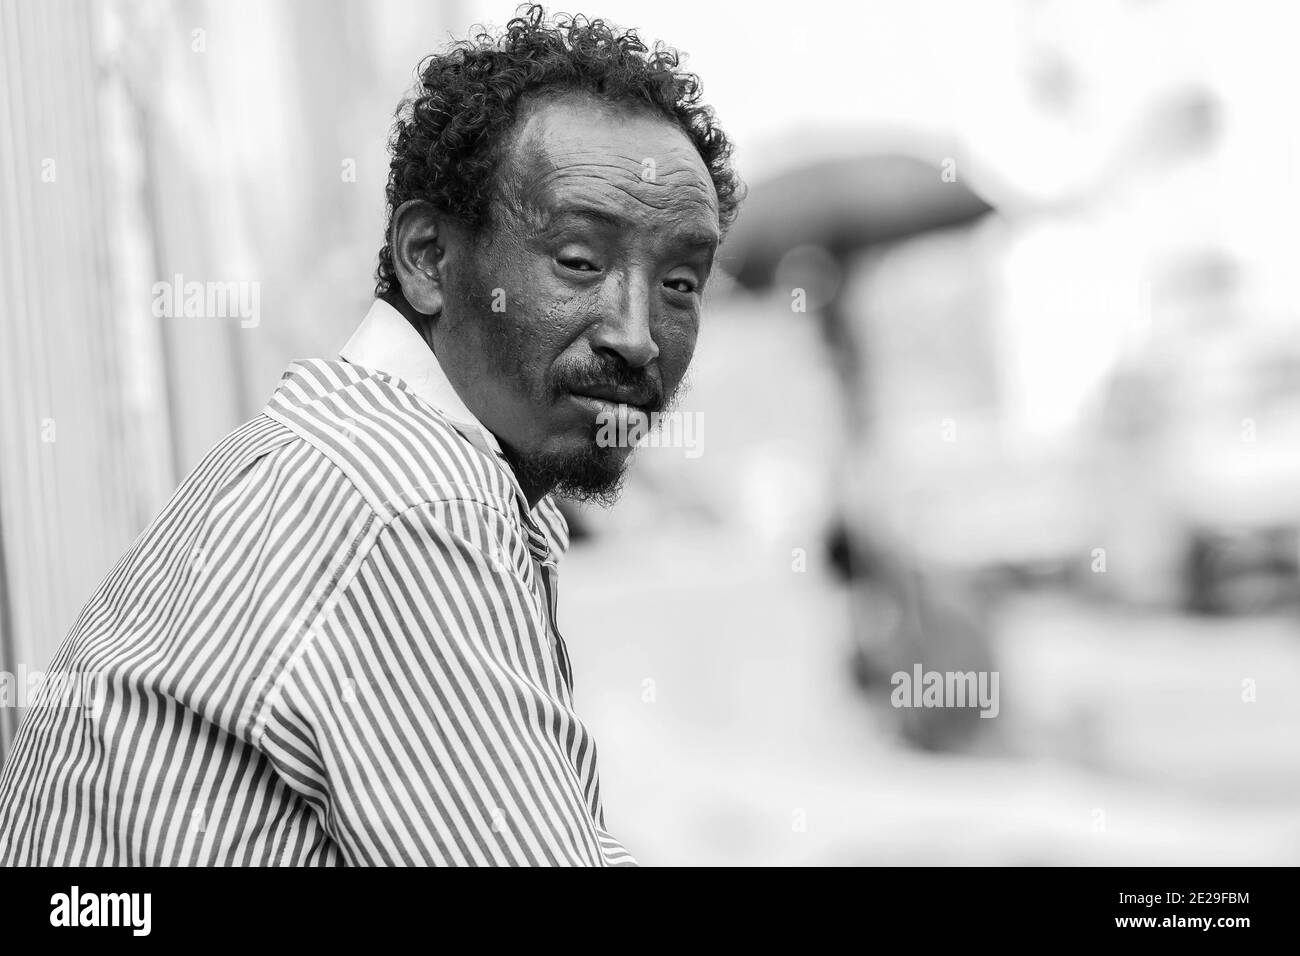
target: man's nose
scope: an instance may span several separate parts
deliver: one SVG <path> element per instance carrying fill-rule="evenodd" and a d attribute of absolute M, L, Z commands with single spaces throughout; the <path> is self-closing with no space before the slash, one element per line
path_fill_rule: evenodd
<path fill-rule="evenodd" d="M 616 353 L 631 368 L 643 368 L 658 358 L 659 350 L 652 334 L 651 284 L 645 277 L 634 276 L 618 284 L 606 305 L 605 315 L 593 334 L 592 345 L 594 350 Z"/>

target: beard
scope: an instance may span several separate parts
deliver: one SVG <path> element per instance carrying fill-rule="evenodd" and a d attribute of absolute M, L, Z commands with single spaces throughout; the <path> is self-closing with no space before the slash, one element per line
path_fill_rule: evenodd
<path fill-rule="evenodd" d="M 503 446 L 506 456 L 524 487 L 549 488 L 552 494 L 578 502 L 608 508 L 618 501 L 635 448 L 599 441 L 602 423 L 594 418 L 586 427 L 580 442 L 564 450 L 524 452 Z M 686 380 L 681 381 L 665 395 L 657 377 L 611 360 L 593 359 L 589 364 L 552 371 L 534 396 L 539 405 L 549 405 L 596 383 L 623 386 L 653 394 L 654 399 L 643 408 L 646 413 L 657 415 L 673 408 Z M 519 365 L 507 351 L 497 351 L 498 362 L 512 367 Z M 511 368 L 518 375 L 522 368 Z"/>
<path fill-rule="evenodd" d="M 602 427 L 600 420 L 592 420 L 580 448 L 566 451 L 517 456 L 507 455 L 521 480 L 534 481 L 536 487 L 550 487 L 553 494 L 579 502 L 611 507 L 620 495 L 636 448 L 602 443 L 598 437 Z M 685 377 L 666 395 L 655 386 L 656 400 L 644 410 L 653 416 L 671 413 L 681 395 L 688 387 L 689 379 Z M 606 368 L 594 375 L 579 375 L 575 382 L 587 384 L 597 381 L 635 386 L 639 375 Z M 553 400 L 569 393 L 576 379 L 564 374 L 550 391 Z M 644 437 L 648 432 L 640 432 L 636 440 Z"/>
<path fill-rule="evenodd" d="M 612 444 L 599 440 L 603 426 L 600 419 L 594 419 L 586 425 L 581 442 L 564 450 L 525 452 L 503 446 L 506 456 L 524 487 L 550 488 L 552 494 L 578 502 L 607 508 L 616 503 L 623 489 L 628 468 L 635 453 L 635 446 Z M 582 368 L 566 369 L 549 377 L 536 398 L 539 404 L 559 401 L 569 394 L 593 383 L 614 384 L 637 388 L 647 384 L 647 372 L 596 361 Z M 658 415 L 672 410 L 687 383 L 686 378 L 665 395 L 655 378 L 651 389 L 656 398 L 643 409 L 649 414 Z"/>
<path fill-rule="evenodd" d="M 596 441 L 596 430 L 593 425 L 590 443 L 574 450 L 518 456 L 506 451 L 507 457 L 524 487 L 550 488 L 552 494 L 579 502 L 609 507 L 616 502 L 622 490 L 631 453 L 627 450 L 614 447 L 600 447 Z"/>

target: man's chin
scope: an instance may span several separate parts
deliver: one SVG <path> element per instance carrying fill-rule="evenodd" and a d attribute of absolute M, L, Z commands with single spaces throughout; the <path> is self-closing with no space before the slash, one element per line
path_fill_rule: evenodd
<path fill-rule="evenodd" d="M 614 447 L 601 447 L 593 442 L 577 448 L 538 454 L 516 463 L 535 487 L 549 487 L 555 495 L 580 502 L 609 507 L 617 501 L 622 489 L 630 456 L 630 449 Z"/>
<path fill-rule="evenodd" d="M 553 491 L 556 496 L 583 503 L 593 504 L 607 508 L 615 504 L 620 497 L 626 473 L 624 469 L 610 476 L 601 476 L 585 475 L 573 478 L 566 478 L 557 483 Z"/>

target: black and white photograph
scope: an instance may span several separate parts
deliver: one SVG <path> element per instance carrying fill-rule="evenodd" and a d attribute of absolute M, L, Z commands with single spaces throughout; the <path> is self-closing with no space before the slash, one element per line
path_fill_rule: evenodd
<path fill-rule="evenodd" d="M 1283 2 L 963 0 L 709 4 L 691 0 L 592 0 L 566 6 L 481 0 L 0 0 L 0 881 L 28 888 L 18 924 L 82 939 L 183 938 L 167 888 L 294 890 L 265 869 L 487 867 L 880 868 L 911 882 L 871 905 L 941 912 L 946 894 L 1033 892 L 1061 875 L 1078 930 L 1243 944 L 1268 873 L 1300 864 L 1300 133 L 1297 11 Z M 327 909 L 366 887 L 341 874 L 305 883 Z"/>

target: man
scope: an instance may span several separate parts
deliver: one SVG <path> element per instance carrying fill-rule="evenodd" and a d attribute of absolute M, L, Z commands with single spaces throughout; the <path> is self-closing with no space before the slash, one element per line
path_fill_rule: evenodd
<path fill-rule="evenodd" d="M 50 672 L 103 681 L 94 714 L 46 700 L 31 709 L 0 779 L 0 864 L 634 864 L 633 858 L 605 828 L 593 740 L 573 709 L 570 664 L 556 622 L 556 564 L 568 537 L 552 493 L 612 501 L 631 449 L 598 440 L 599 433 L 634 434 L 671 400 L 693 355 L 702 298 L 716 249 L 741 197 L 727 141 L 672 53 L 655 53 L 599 21 L 549 20 L 534 6 L 497 37 L 482 35 L 426 62 L 393 131 L 387 238 L 380 256 L 376 302 L 337 359 L 293 363 L 265 410 L 215 446 L 100 586 L 56 654 Z"/>

